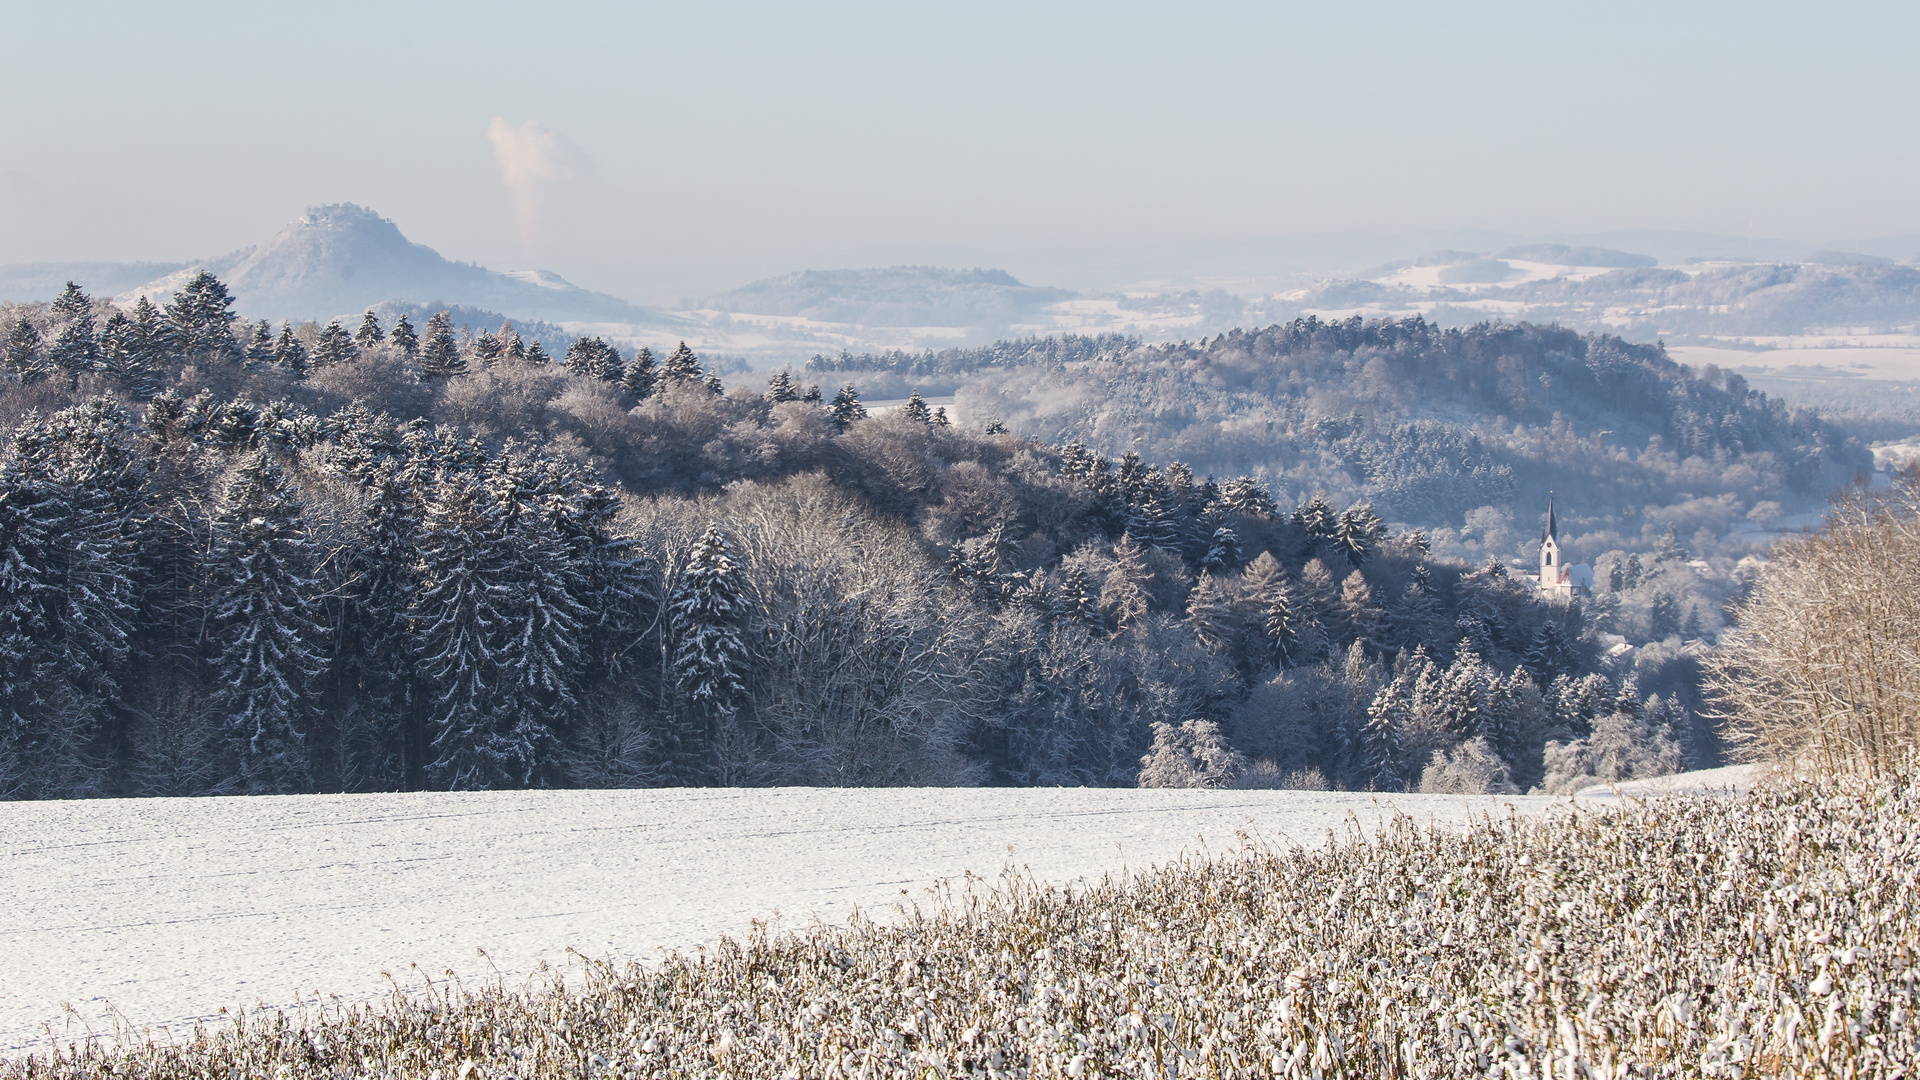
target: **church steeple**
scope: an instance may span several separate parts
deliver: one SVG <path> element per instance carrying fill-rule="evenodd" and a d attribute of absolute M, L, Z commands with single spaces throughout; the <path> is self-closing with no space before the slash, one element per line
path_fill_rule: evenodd
<path fill-rule="evenodd" d="M 1542 541 L 1557 541 L 1557 528 L 1554 507 L 1553 492 L 1549 492 L 1549 507 Z"/>

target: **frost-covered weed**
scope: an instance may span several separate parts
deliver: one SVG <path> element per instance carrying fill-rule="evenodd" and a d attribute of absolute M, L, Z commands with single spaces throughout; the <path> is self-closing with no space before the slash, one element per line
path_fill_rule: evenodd
<path fill-rule="evenodd" d="M 1352 835 L 1317 850 L 1254 851 L 1069 890 L 1009 878 L 991 891 L 956 894 L 891 926 L 865 922 L 776 936 L 763 932 L 652 968 L 595 964 L 527 990 L 449 992 L 202 1034 L 188 1044 L 83 1047 L 0 1066 L 0 1077 L 646 1077 L 1209 1076 L 1365 1077 L 1912 1076 L 1920 1057 L 1914 1012 L 1920 969 L 1920 785 L 1893 780 L 1813 783 L 1733 799 L 1663 800 L 1616 810 L 1484 822 L 1460 833 L 1399 820 L 1371 837 Z"/>

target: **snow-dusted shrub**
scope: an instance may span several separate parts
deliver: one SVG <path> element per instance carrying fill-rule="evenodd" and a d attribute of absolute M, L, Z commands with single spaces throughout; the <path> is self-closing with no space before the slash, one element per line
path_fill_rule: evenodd
<path fill-rule="evenodd" d="M 1230 786 L 1245 766 L 1245 758 L 1233 750 L 1216 723 L 1193 718 L 1177 726 L 1166 723 L 1153 723 L 1154 743 L 1142 759 L 1137 785 L 1144 788 L 1214 788 Z"/>
<path fill-rule="evenodd" d="M 1331 786 L 1323 773 L 1317 768 L 1309 767 L 1284 770 L 1271 761 L 1262 759 L 1247 763 L 1233 778 L 1230 787 L 1253 790 L 1282 790 L 1327 791 Z"/>
<path fill-rule="evenodd" d="M 1518 794 L 1519 790 L 1511 778 L 1508 765 L 1494 750 L 1486 738 L 1479 737 L 1447 750 L 1436 750 L 1422 774 L 1418 787 L 1418 792 L 1433 794 Z"/>

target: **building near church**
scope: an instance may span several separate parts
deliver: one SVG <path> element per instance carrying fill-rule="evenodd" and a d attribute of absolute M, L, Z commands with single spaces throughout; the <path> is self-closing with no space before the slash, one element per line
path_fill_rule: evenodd
<path fill-rule="evenodd" d="M 1549 599 L 1591 596 L 1594 577 L 1592 567 L 1583 563 L 1567 565 L 1563 562 L 1563 553 L 1557 541 L 1557 524 L 1552 496 L 1550 492 L 1549 507 L 1541 544 L 1538 584 L 1540 593 Z"/>

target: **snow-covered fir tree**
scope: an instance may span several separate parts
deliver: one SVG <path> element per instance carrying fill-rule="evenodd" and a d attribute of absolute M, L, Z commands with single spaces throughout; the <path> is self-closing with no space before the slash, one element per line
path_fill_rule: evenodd
<path fill-rule="evenodd" d="M 241 358 L 241 349 L 233 334 L 233 299 L 225 284 L 205 270 L 197 273 L 174 297 L 164 310 L 175 345 L 191 359 L 235 361 Z"/>
<path fill-rule="evenodd" d="M 226 483 L 213 522 L 213 545 L 208 566 L 216 589 L 211 615 L 217 628 L 212 666 L 217 680 L 212 703 L 219 717 L 223 754 L 233 760 L 236 790 L 254 794 L 306 791 L 313 782 L 306 741 L 313 718 L 311 684 L 326 668 L 326 629 L 316 620 L 318 583 L 313 573 L 318 556 L 300 501 L 281 470 L 265 452 L 255 451 L 238 459 Z"/>
<path fill-rule="evenodd" d="M 389 337 L 392 346 L 403 358 L 411 361 L 417 358 L 419 351 L 419 337 L 403 311 L 396 316 L 395 323 Z"/>
<path fill-rule="evenodd" d="M 386 334 L 375 312 L 370 308 L 364 313 L 360 323 L 354 332 L 353 339 L 356 345 L 363 350 L 375 349 L 386 341 Z"/>
<path fill-rule="evenodd" d="M 418 369 L 422 379 L 449 378 L 465 374 L 467 369 L 466 360 L 457 347 L 448 312 L 440 312 L 430 317 L 419 347 Z M 396 340 L 400 330 L 396 327 Z"/>
<path fill-rule="evenodd" d="M 679 707 L 680 720 L 670 733 L 667 755 L 682 782 L 706 778 L 720 764 L 710 759 L 722 740 L 722 730 L 746 703 L 750 656 L 745 639 L 748 612 L 741 572 L 728 539 L 716 524 L 711 524 L 692 548 L 669 603 L 675 644 L 670 672 Z"/>

